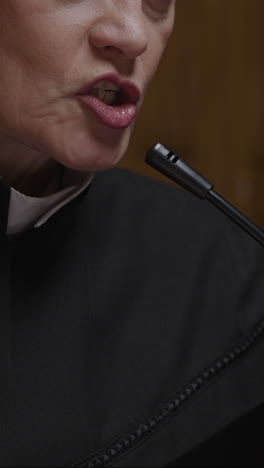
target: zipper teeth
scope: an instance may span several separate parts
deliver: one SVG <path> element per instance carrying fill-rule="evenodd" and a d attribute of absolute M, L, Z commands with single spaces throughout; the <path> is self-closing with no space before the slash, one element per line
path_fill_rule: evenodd
<path fill-rule="evenodd" d="M 120 438 L 118 442 L 114 443 L 111 447 L 104 450 L 101 455 L 90 457 L 76 464 L 71 466 L 71 468 L 99 468 L 108 466 L 118 459 L 144 439 L 148 437 L 151 433 L 158 430 L 160 426 L 176 414 L 182 406 L 183 406 L 190 400 L 208 384 L 212 382 L 219 374 L 226 370 L 248 352 L 264 335 L 264 320 L 262 320 L 248 337 L 239 345 L 233 348 L 230 352 L 226 353 L 212 365 L 202 372 L 186 386 L 183 389 L 175 398 L 164 404 L 160 411 L 152 418 L 141 424 L 132 432 Z"/>

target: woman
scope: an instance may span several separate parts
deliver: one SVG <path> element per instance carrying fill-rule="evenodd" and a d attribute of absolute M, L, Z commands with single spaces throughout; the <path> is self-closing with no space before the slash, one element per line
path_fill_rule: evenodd
<path fill-rule="evenodd" d="M 0 28 L 1 98 L 0 121 L 1 260 L 2 402 L 0 466 L 22 466 L 166 466 L 263 402 L 264 384 L 260 357 L 263 353 L 263 250 L 212 208 L 202 206 L 189 195 L 169 186 L 148 180 L 129 171 L 112 169 L 126 151 L 136 117 L 149 84 L 156 71 L 173 27 L 175 0 L 7 0 L 1 4 Z"/>
<path fill-rule="evenodd" d="M 125 1 L 121 0 L 104 2 L 56 0 L 41 2 L 37 0 L 18 1 L 8 0 L 1 9 L 1 149 L 1 173 L 10 184 L 33 196 L 47 194 L 47 181 L 53 180 L 53 185 L 48 192 L 53 193 L 56 186 L 58 163 L 72 169 L 89 172 L 110 168 L 121 159 L 129 143 L 134 121 L 121 124 L 113 131 L 110 126 L 100 123 L 92 111 L 76 97 L 83 88 L 107 74 L 114 74 L 118 79 L 131 81 L 140 93 L 135 98 L 137 112 L 141 106 L 146 90 L 156 70 L 173 27 L 175 0 Z M 134 108 L 128 112 L 134 115 Z"/>

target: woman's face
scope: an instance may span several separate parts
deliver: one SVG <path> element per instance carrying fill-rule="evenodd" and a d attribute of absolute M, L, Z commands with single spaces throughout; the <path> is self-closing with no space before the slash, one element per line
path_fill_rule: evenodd
<path fill-rule="evenodd" d="M 154 75 L 173 28 L 175 7 L 175 0 L 6 0 L 1 3 L 0 28 L 0 68 L 1 72 L 0 101 L 0 134 L 6 136 L 54 159 L 67 167 L 79 170 L 101 170 L 109 168 L 119 161 L 126 151 L 134 123 L 124 128 L 112 128 L 100 121 L 94 112 L 76 97 L 81 88 L 107 73 L 117 73 L 122 80 L 130 80 L 141 90 L 141 96 L 137 106 L 139 110 L 149 84 Z"/>

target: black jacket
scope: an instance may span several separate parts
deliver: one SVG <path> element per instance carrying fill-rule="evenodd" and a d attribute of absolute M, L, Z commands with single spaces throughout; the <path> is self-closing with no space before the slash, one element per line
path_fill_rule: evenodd
<path fill-rule="evenodd" d="M 55 215 L 42 227 L 7 240 L 5 236 L 5 213 L 8 206 L 8 191 L 2 186 L 1 284 L 2 363 L 0 368 L 2 380 L 1 405 L 2 410 L 0 463 L 1 467 L 150 467 L 177 466 L 181 463 L 203 464 L 211 453 L 213 466 L 218 466 L 220 460 L 240 465 L 242 450 L 248 455 L 257 451 L 249 442 L 246 449 L 241 428 L 248 412 L 253 419 L 247 428 L 246 440 L 255 430 L 256 438 L 260 431 L 256 424 L 262 409 L 254 410 L 264 402 L 264 249 L 213 207 L 172 186 L 150 180 L 125 170 L 112 170 L 97 174 L 90 188 Z M 238 444 L 227 442 L 230 427 Z"/>

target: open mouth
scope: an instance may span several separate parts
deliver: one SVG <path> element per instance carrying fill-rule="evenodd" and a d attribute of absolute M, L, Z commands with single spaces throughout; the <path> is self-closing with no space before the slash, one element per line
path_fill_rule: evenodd
<path fill-rule="evenodd" d="M 126 80 L 122 80 L 117 74 L 107 74 L 102 76 L 92 83 L 86 85 L 78 92 L 77 96 L 88 108 L 94 112 L 100 122 L 104 125 L 117 130 L 128 128 L 132 124 L 136 117 L 138 109 L 137 108 L 137 103 L 139 102 L 141 94 L 140 90 L 133 82 Z"/>
<path fill-rule="evenodd" d="M 101 81 L 97 83 L 87 91 L 82 94 L 94 96 L 105 104 L 109 106 L 114 107 L 121 106 L 132 102 L 130 98 L 129 93 L 124 89 L 119 87 L 108 81 L 101 80 Z"/>

